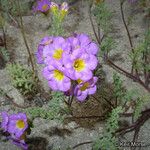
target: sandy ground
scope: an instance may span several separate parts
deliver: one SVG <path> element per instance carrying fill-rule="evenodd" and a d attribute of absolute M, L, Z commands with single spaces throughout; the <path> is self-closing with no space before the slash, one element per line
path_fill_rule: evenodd
<path fill-rule="evenodd" d="M 95 139 L 98 135 L 102 133 L 103 127 L 103 123 L 96 123 L 94 127 L 90 129 L 83 128 L 78 126 L 74 121 L 66 125 L 65 126 L 55 121 L 49 121 L 39 118 L 38 118 L 33 121 L 34 127 L 30 136 L 30 140 L 33 141 L 33 146 L 36 142 L 37 146 L 34 150 L 50 150 L 55 148 L 59 148 L 62 150 L 66 150 L 68 146 L 73 146 L 81 142 L 89 141 Z M 112 20 L 114 29 L 113 33 L 117 46 L 111 53 L 111 55 L 118 53 L 122 59 L 115 62 L 119 65 L 125 69 L 130 70 L 131 63 L 128 57 L 128 52 L 130 51 L 128 38 L 122 21 L 119 6 L 119 0 L 106 0 L 108 6 L 113 14 Z M 66 35 L 70 35 L 73 32 L 81 33 L 82 32 L 89 34 L 95 40 L 91 26 L 88 14 L 88 5 L 87 1 L 80 0 L 77 4 L 73 6 L 72 12 L 68 16 L 64 25 L 66 31 Z M 50 18 L 42 17 L 44 16 L 39 14 L 35 16 L 27 16 L 23 17 L 27 39 L 28 39 L 29 45 L 33 53 L 36 51 L 38 43 L 44 36 L 48 35 L 47 27 L 48 27 L 50 22 Z M 7 41 L 9 49 L 15 52 L 15 61 L 23 64 L 27 66 L 27 61 L 28 55 L 19 29 L 13 26 L 7 25 L 7 29 L 8 37 L 11 37 L 11 41 Z M 131 11 L 132 6 L 126 3 L 124 8 L 127 16 L 133 15 L 134 21 L 130 28 L 131 34 L 135 46 L 141 38 L 146 27 L 144 13 L 140 11 L 140 8 L 136 7 Z M 5 69 L 0 70 L 0 84 L 2 88 L 6 91 L 12 90 L 18 97 L 18 92 L 14 91 L 11 85 L 10 80 Z M 138 89 L 141 94 L 145 94 L 145 90 L 137 84 L 129 79 L 123 76 L 121 76 L 125 86 L 130 90 L 135 88 Z M 147 143 L 149 139 L 150 131 L 149 121 L 142 127 L 140 134 L 139 141 L 143 141 Z M 1 136 L 0 145 L 0 150 L 16 150 L 17 148 L 8 142 L 4 142 L 3 136 Z M 106 75 L 107 82 L 112 82 L 112 76 L 115 71 L 104 64 L 103 68 Z M 62 136 L 52 134 L 58 128 L 65 128 L 71 132 L 69 135 L 65 134 Z M 48 87 L 46 82 L 41 75 L 41 66 L 37 65 L 37 68 L 39 77 L 42 81 L 43 86 L 46 91 L 49 91 L 49 87 Z M 91 144 L 88 144 L 75 149 L 80 150 L 91 150 Z M 14 108 L 7 104 L 0 107 L 0 110 L 11 110 Z M 19 95 L 17 103 L 24 103 L 23 98 Z M 140 150 L 149 150 L 149 147 L 144 147 Z M 5 103 L 5 99 L 1 98 L 1 103 Z M 40 144 L 44 146 L 44 148 L 40 148 Z M 132 134 L 127 137 L 129 138 L 132 137 Z M 128 150 L 128 147 L 123 149 Z M 86 104 L 83 108 L 85 109 Z"/>

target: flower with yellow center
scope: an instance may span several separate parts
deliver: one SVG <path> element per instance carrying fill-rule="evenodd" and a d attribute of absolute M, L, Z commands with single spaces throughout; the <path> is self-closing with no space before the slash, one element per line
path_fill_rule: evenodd
<path fill-rule="evenodd" d="M 96 91 L 96 87 L 97 89 L 96 84 L 96 83 L 98 79 L 97 77 L 94 77 L 89 80 L 83 83 L 84 82 L 79 83 L 75 88 L 75 94 L 77 95 L 75 95 L 79 101 L 83 101 L 88 97 L 86 96 L 91 95 L 95 93 Z"/>
<path fill-rule="evenodd" d="M 86 53 L 84 53 L 82 49 L 79 49 L 75 50 L 69 55 L 64 56 L 67 57 L 63 59 L 64 66 L 68 69 L 65 70 L 69 73 L 67 73 L 71 79 L 76 80 L 80 79 L 84 81 L 86 81 L 92 78 L 93 75 L 92 70 L 94 70 L 96 68 L 97 64 L 97 60 L 95 56 L 94 55 L 90 55 Z"/>
<path fill-rule="evenodd" d="M 48 84 L 51 89 L 55 91 L 60 90 L 58 91 L 62 91 L 64 92 L 69 90 L 71 86 L 71 83 L 70 78 L 69 78 L 64 74 L 63 67 L 59 64 L 61 63 L 56 64 L 58 63 L 55 63 L 55 67 L 52 66 L 48 66 L 44 68 L 43 72 L 43 76 L 48 80 Z"/>
<path fill-rule="evenodd" d="M 19 114 L 14 114 L 10 115 L 9 120 L 8 127 L 8 131 L 9 133 L 14 135 L 18 138 L 20 138 L 24 133 L 28 127 L 27 118 L 25 113 L 17 113 Z"/>
<path fill-rule="evenodd" d="M 16 127 L 20 129 L 23 129 L 25 126 L 25 124 L 23 120 L 18 120 L 16 123 Z"/>
<path fill-rule="evenodd" d="M 54 51 L 53 58 L 57 60 L 60 60 L 62 58 L 63 50 L 62 49 L 58 49 Z"/>
<path fill-rule="evenodd" d="M 47 11 L 49 7 L 47 4 L 44 4 L 42 7 L 43 12 L 44 11 Z"/>
<path fill-rule="evenodd" d="M 50 4 L 51 4 L 49 0 L 38 0 L 36 6 L 33 7 L 34 11 L 37 12 L 41 12 L 45 14 L 47 14 L 49 9 L 50 9 Z"/>
<path fill-rule="evenodd" d="M 49 65 L 50 62 L 54 64 L 59 63 L 61 63 L 62 64 L 64 53 L 70 49 L 70 45 L 67 43 L 63 37 L 53 37 L 52 42 L 44 47 L 43 52 L 43 56 L 45 61 L 43 62 L 48 65 Z"/>
<path fill-rule="evenodd" d="M 85 64 L 84 60 L 80 59 L 76 59 L 78 60 L 75 60 L 73 66 L 76 71 L 79 72 L 83 70 L 84 70 L 85 66 Z"/>
<path fill-rule="evenodd" d="M 64 77 L 64 75 L 61 71 L 57 70 L 54 70 L 54 78 L 58 81 L 62 81 Z"/>

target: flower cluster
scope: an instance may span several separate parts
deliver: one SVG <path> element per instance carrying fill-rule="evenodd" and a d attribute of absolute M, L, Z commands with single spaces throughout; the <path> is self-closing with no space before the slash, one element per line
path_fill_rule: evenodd
<path fill-rule="evenodd" d="M 44 37 L 39 44 L 37 52 L 36 51 L 37 62 L 41 64 L 45 64 L 43 71 L 43 75 L 48 81 L 49 86 L 52 90 L 57 91 L 62 91 L 68 95 L 72 95 L 76 96 L 79 101 L 81 101 L 85 100 L 88 95 L 93 94 L 96 92 L 96 86 L 97 78 L 93 74 L 94 69 L 97 67 L 98 61 L 97 56 L 96 58 L 98 51 L 98 46 L 90 39 L 88 35 L 84 34 L 75 34 L 75 35 L 67 38 L 59 37 L 61 36 L 53 37 Z"/>
<path fill-rule="evenodd" d="M 68 8 L 68 3 L 64 2 L 60 5 L 57 4 L 53 2 L 51 2 L 48 0 L 37 0 L 37 2 L 35 6 L 33 7 L 33 11 L 36 12 L 40 12 L 45 13 L 49 12 L 49 9 L 53 14 L 57 14 L 59 13 L 64 19 L 65 14 L 66 15 L 68 11 L 69 6 Z"/>
<path fill-rule="evenodd" d="M 27 119 L 26 114 L 22 113 L 14 114 L 9 115 L 7 112 L 2 112 L 1 115 L 2 118 L 1 127 L 2 128 L 4 132 L 8 132 L 10 134 L 9 139 L 12 140 L 13 144 L 14 144 L 18 146 L 19 146 L 25 150 L 28 148 L 25 142 L 26 131 L 28 127 Z"/>
<path fill-rule="evenodd" d="M 68 3 L 64 2 L 60 5 L 57 4 L 53 2 L 51 2 L 51 10 L 53 14 L 54 15 L 63 17 L 61 18 L 63 19 L 65 17 L 68 12 L 69 6 L 68 8 Z"/>

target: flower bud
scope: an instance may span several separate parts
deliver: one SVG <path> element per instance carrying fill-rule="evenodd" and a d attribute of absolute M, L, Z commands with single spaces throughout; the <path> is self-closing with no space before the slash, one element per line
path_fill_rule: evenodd
<path fill-rule="evenodd" d="M 59 8 L 58 4 L 57 4 L 53 2 L 51 2 L 51 10 L 53 14 L 56 14 L 58 12 Z"/>
<path fill-rule="evenodd" d="M 64 18 L 68 12 L 69 6 L 68 8 L 68 3 L 67 2 L 63 2 L 60 8 L 61 17 Z"/>

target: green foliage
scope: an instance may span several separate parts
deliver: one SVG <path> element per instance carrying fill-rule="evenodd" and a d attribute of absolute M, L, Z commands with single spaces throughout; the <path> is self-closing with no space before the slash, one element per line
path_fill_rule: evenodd
<path fill-rule="evenodd" d="M 3 89 L 0 88 L 0 96 L 5 96 L 6 94 Z"/>
<path fill-rule="evenodd" d="M 12 19 L 12 15 L 14 17 L 18 15 L 18 8 L 16 4 L 17 1 L 15 0 L 0 0 L 0 8 L 2 11 L 2 16 L 5 20 L 9 21 Z M 21 13 L 23 14 L 28 12 L 30 7 L 29 7 L 28 3 L 24 1 L 20 1 L 21 5 Z"/>
<path fill-rule="evenodd" d="M 0 28 L 1 28 L 5 25 L 5 21 L 1 14 L 0 15 Z"/>
<path fill-rule="evenodd" d="M 107 121 L 106 128 L 109 132 L 114 133 L 115 133 L 115 132 L 119 127 L 118 123 L 119 119 L 119 115 L 122 111 L 122 107 L 120 106 L 112 110 L 111 114 L 110 115 L 110 116 Z"/>
<path fill-rule="evenodd" d="M 123 85 L 123 82 L 117 74 L 114 74 L 113 77 L 114 93 L 114 95 L 117 99 L 121 99 L 120 100 L 124 97 L 125 93 Z"/>
<path fill-rule="evenodd" d="M 26 111 L 26 113 L 30 115 L 32 118 L 33 119 L 37 117 L 40 117 L 44 119 L 49 119 L 51 120 L 56 119 L 60 121 L 63 121 L 63 119 L 65 115 L 67 112 L 67 107 L 66 109 L 63 103 L 64 97 L 63 93 L 59 92 L 52 92 L 52 98 L 48 104 L 49 105 L 45 108 L 36 107 L 32 108 L 28 108 Z"/>
<path fill-rule="evenodd" d="M 63 23 L 65 18 L 68 13 L 68 11 L 62 11 L 61 9 L 57 8 L 51 8 L 51 19 L 52 17 L 51 23 L 50 34 L 54 36 L 64 36 L 65 32 L 64 34 Z"/>
<path fill-rule="evenodd" d="M 18 64 L 8 64 L 7 67 L 8 72 L 11 78 L 11 79 L 13 86 L 17 88 L 24 96 L 34 94 L 36 93 L 38 89 L 37 90 L 37 85 L 36 83 L 38 82 L 38 78 L 34 76 L 33 72 L 25 68 L 21 65 L 17 63 Z"/>
<path fill-rule="evenodd" d="M 133 65 L 134 68 L 140 70 L 138 71 L 142 71 L 146 70 L 147 72 L 150 71 L 150 63 L 149 61 L 150 57 L 149 59 L 150 53 L 150 29 L 146 32 L 144 40 L 139 44 L 139 46 L 134 49 L 134 53 L 132 53 L 129 55 L 133 62 L 136 62 Z"/>
<path fill-rule="evenodd" d="M 144 105 L 148 104 L 149 101 L 150 103 L 150 94 L 149 94 L 142 96 L 137 99 L 136 106 L 134 112 L 134 119 L 138 119 L 136 118 L 140 117 L 141 113 L 142 110 Z"/>
<path fill-rule="evenodd" d="M 109 53 L 114 47 L 115 49 L 115 42 L 113 38 L 108 36 L 109 37 L 104 38 L 101 44 L 101 53 L 102 57 L 105 53 Z"/>
<path fill-rule="evenodd" d="M 115 136 L 114 137 L 115 132 L 119 127 L 119 115 L 122 111 L 122 107 L 118 107 L 114 109 L 113 109 L 111 113 L 109 118 L 107 119 L 105 132 L 104 133 L 94 144 L 93 146 L 93 150 L 100 150 L 98 149 L 107 150 L 117 150 L 118 148 L 116 146 L 117 140 Z"/>
<path fill-rule="evenodd" d="M 120 77 L 116 74 L 113 75 L 113 81 L 114 89 L 113 93 L 114 91 L 114 97 L 118 99 L 119 100 L 119 104 L 125 104 L 123 103 L 128 102 L 134 99 L 137 99 L 139 95 L 138 91 L 133 89 L 129 90 L 126 90 L 123 85 L 123 82 Z"/>
<path fill-rule="evenodd" d="M 59 16 L 53 15 L 52 17 L 52 21 L 50 31 L 50 35 L 57 36 L 64 35 L 64 30 L 62 26 L 62 22 L 63 23 Z"/>
<path fill-rule="evenodd" d="M 102 28 L 105 35 L 109 32 L 110 32 L 112 27 L 111 28 L 111 24 L 110 22 L 112 14 L 111 13 L 108 9 L 105 3 L 103 2 L 99 3 L 95 6 L 95 7 L 93 11 L 94 16 L 96 17 L 96 21 L 99 27 L 100 26 Z"/>
<path fill-rule="evenodd" d="M 1 47 L 0 50 L 2 54 L 5 61 L 6 62 L 8 62 L 10 59 L 10 55 L 8 51 L 8 50 L 3 47 Z"/>

